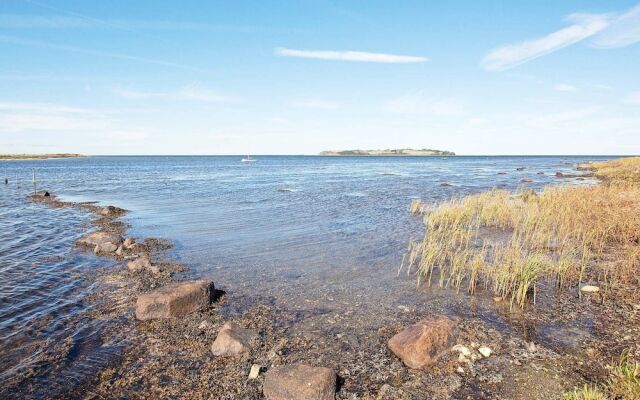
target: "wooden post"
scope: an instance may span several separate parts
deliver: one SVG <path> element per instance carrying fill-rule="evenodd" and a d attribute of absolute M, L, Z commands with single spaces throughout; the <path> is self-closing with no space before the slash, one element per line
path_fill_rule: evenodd
<path fill-rule="evenodd" d="M 36 176 L 35 172 L 35 168 L 33 168 L 33 176 L 32 180 L 34 188 L 34 197 L 37 193 Z"/>

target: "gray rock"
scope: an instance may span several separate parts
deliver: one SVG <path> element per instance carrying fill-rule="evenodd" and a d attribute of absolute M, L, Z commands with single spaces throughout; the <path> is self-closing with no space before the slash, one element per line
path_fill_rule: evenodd
<path fill-rule="evenodd" d="M 139 295 L 137 299 L 136 308 L 136 318 L 140 320 L 144 320 L 177 317 L 183 316 L 196 311 L 200 311 L 208 308 L 211 303 L 214 290 L 214 283 L 210 281 L 200 280 L 172 283 L 148 293 Z"/>

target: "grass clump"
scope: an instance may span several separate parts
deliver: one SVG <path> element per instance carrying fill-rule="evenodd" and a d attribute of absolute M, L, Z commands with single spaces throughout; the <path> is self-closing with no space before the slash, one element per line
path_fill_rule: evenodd
<path fill-rule="evenodd" d="M 585 385 L 582 389 L 573 391 L 565 394 L 563 397 L 563 400 L 609 400 L 609 397 L 605 394 L 598 388 Z"/>
<path fill-rule="evenodd" d="M 605 170 L 607 175 L 613 177 L 606 183 L 584 187 L 567 185 L 545 188 L 540 194 L 527 189 L 514 195 L 507 191 L 497 190 L 450 200 L 439 205 L 425 214 L 426 233 L 422 241 L 411 243 L 408 253 L 408 272 L 415 269 L 419 282 L 436 283 L 442 287 L 464 288 L 473 294 L 480 285 L 523 308 L 528 299 L 535 301 L 536 286 L 542 279 L 552 280 L 558 287 L 579 286 L 588 278 L 604 282 L 605 287 L 602 293 L 608 293 L 609 286 L 621 283 L 639 283 L 640 259 L 640 185 L 629 175 L 632 168 L 628 165 L 640 165 L 640 158 L 592 164 L 596 171 Z M 419 212 L 424 206 L 412 206 L 412 212 Z"/>

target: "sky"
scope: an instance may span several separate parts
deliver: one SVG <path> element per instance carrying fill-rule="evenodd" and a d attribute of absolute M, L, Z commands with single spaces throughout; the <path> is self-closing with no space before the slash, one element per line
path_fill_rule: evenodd
<path fill-rule="evenodd" d="M 523 154 L 640 154 L 640 3 L 636 1 L 458 1 L 454 2 L 354 0 L 260 1 L 162 1 L 0 0 L 0 153 L 161 154 L 314 154 L 327 149 L 434 148 L 470 155 Z"/>

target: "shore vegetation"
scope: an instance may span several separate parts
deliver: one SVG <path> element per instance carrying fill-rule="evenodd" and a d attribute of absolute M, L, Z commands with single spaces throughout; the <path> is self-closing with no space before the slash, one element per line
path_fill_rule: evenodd
<path fill-rule="evenodd" d="M 475 292 L 480 287 L 491 290 L 495 296 L 510 301 L 511 305 L 524 308 L 528 301 L 535 302 L 538 285 L 543 281 L 552 282 L 559 288 L 575 288 L 578 293 L 599 290 L 603 302 L 617 285 L 630 284 L 640 286 L 640 157 L 589 164 L 585 167 L 594 171 L 602 180 L 600 184 L 585 186 L 568 185 L 547 187 L 539 193 L 532 190 L 522 190 L 514 194 L 504 190 L 496 190 L 449 200 L 434 207 L 422 207 L 413 203 L 412 211 L 428 210 L 424 213 L 425 234 L 423 239 L 411 243 L 402 265 L 410 272 L 415 272 L 419 282 Z"/>

